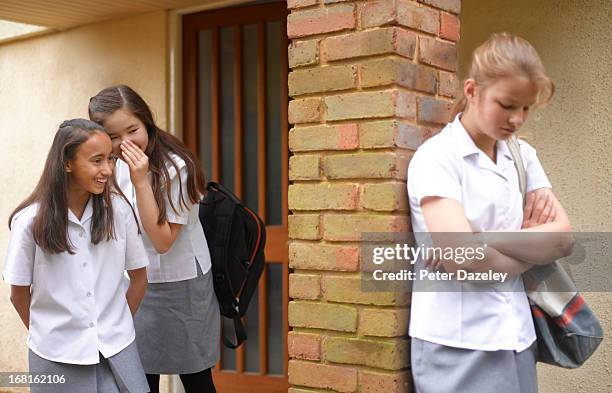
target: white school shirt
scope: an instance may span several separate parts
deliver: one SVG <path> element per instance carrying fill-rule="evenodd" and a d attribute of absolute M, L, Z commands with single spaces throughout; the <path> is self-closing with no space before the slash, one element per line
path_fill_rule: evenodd
<path fill-rule="evenodd" d="M 171 197 L 178 214 L 173 210 L 166 195 L 166 211 L 168 222 L 182 224 L 181 228 L 174 243 L 166 253 L 160 255 L 156 250 L 147 234 L 141 226 L 143 242 L 149 258 L 149 265 L 147 269 L 147 276 L 150 283 L 172 282 L 190 279 L 197 277 L 196 258 L 204 275 L 211 269 L 211 258 L 204 232 L 199 220 L 199 203 L 192 204 L 188 196 L 186 163 L 178 155 L 171 153 L 171 158 L 179 168 L 184 200 L 189 207 L 187 211 L 179 201 L 179 180 L 175 167 L 170 163 L 166 164 L 170 176 L 171 188 Z M 115 171 L 118 186 L 131 202 L 134 209 L 138 212 L 135 190 L 130 180 L 129 167 L 124 161 L 118 159 Z M 161 188 L 165 193 L 165 186 Z"/>
<path fill-rule="evenodd" d="M 459 120 L 459 115 L 440 132 L 424 143 L 416 152 L 409 165 L 407 183 L 413 231 L 423 233 L 428 231 L 419 202 L 428 195 L 454 199 L 460 202 L 473 231 L 478 232 L 497 230 L 517 230 L 521 227 L 523 216 L 523 202 L 518 183 L 518 175 L 511 155 L 506 143 L 497 142 L 497 163 L 493 162 L 486 154 L 477 147 Z M 413 291 L 409 335 L 420 339 L 447 346 L 477 350 L 512 350 L 521 351 L 529 347 L 536 339 L 529 303 L 525 293 L 521 276 L 506 279 L 506 283 L 493 283 L 490 291 L 466 292 L 473 283 L 455 281 L 445 282 L 447 291 Z M 527 174 L 527 191 L 551 186 L 537 157 L 535 149 L 523 140 L 519 142 Z M 422 268 L 422 261 L 417 261 L 417 268 Z"/>
<path fill-rule="evenodd" d="M 16 214 L 12 220 L 10 240 L 3 273 L 4 280 L 11 285 L 31 286 L 30 321 L 28 343 L 29 348 L 40 357 L 55 362 L 84 365 L 99 363 L 99 352 L 106 358 L 118 353 L 134 341 L 135 333 L 132 316 L 126 298 L 129 282 L 123 271 L 146 267 L 148 261 L 132 211 L 123 199 L 113 196 L 112 201 L 116 239 L 108 241 L 104 240 L 96 245 L 91 243 L 92 201 L 88 202 L 80 221 L 69 209 L 68 218 L 68 237 L 73 246 L 74 254 L 67 253 L 47 254 L 35 244 L 30 226 L 38 210 L 38 204 L 29 206 Z"/>

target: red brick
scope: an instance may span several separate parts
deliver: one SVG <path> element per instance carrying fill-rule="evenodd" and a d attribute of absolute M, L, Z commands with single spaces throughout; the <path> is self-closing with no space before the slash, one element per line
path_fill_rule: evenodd
<path fill-rule="evenodd" d="M 287 339 L 289 356 L 292 358 L 307 360 L 320 360 L 321 356 L 321 350 L 320 346 L 321 338 L 318 334 L 299 333 L 294 331 L 288 333 Z"/>
<path fill-rule="evenodd" d="M 424 122 L 440 124 L 445 124 L 449 122 L 452 108 L 452 103 L 449 101 L 422 96 L 424 97 L 418 97 L 418 119 Z"/>
<path fill-rule="evenodd" d="M 289 38 L 293 38 L 339 31 L 354 28 L 356 23 L 355 17 L 354 6 L 347 4 L 340 5 L 293 12 L 287 17 L 287 33 Z"/>
<path fill-rule="evenodd" d="M 442 11 L 440 19 L 440 37 L 456 42 L 460 40 L 460 22 L 458 17 L 454 15 L 443 12 Z"/>
<path fill-rule="evenodd" d="M 424 3 L 429 5 L 455 14 L 459 14 L 461 10 L 461 0 L 418 0 L 419 2 Z"/>
<path fill-rule="evenodd" d="M 429 37 L 421 36 L 419 39 L 419 62 L 438 67 L 450 71 L 455 71 L 457 67 L 457 48 L 456 44 L 438 40 Z"/>

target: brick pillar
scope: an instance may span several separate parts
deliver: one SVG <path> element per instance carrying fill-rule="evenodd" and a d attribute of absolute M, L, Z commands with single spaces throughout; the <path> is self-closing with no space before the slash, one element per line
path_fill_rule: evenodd
<path fill-rule="evenodd" d="M 410 392 L 408 323 L 409 293 L 363 292 L 360 286 L 360 242 L 362 232 L 410 231 L 406 191 L 406 168 L 412 153 L 428 137 L 439 130 L 448 120 L 455 89 L 460 0 L 385 0 L 363 1 L 321 0 L 288 0 L 289 65 L 291 69 L 289 76 L 289 122 L 294 125 L 289 134 L 290 161 L 289 166 L 289 238 L 290 283 L 289 323 L 292 329 L 288 336 L 290 393 L 322 392 Z"/>

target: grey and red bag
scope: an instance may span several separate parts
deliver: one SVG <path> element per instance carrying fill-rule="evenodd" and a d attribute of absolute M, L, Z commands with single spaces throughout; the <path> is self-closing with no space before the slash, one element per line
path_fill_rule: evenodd
<path fill-rule="evenodd" d="M 523 274 L 523 279 L 530 304 L 537 337 L 538 353 L 538 361 L 549 364 L 566 368 L 576 368 L 581 366 L 596 350 L 603 339 L 603 330 L 598 320 L 578 291 L 574 283 L 558 261 L 551 264 L 542 266 L 536 266 Z M 517 169 L 520 189 L 524 200 L 526 195 L 526 172 L 520 151 L 520 147 L 517 138 L 512 136 L 507 143 Z"/>

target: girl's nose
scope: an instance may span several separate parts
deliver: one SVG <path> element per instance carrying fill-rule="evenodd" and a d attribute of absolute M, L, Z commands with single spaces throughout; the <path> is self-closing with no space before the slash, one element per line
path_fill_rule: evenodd
<path fill-rule="evenodd" d="M 112 175 L 113 170 L 112 161 L 107 160 L 105 164 L 103 164 L 102 169 L 102 173 L 103 175 L 108 176 Z"/>
<path fill-rule="evenodd" d="M 521 108 L 514 112 L 510 118 L 510 121 L 512 125 L 516 128 L 520 128 L 526 119 L 527 115 L 527 111 Z"/>

